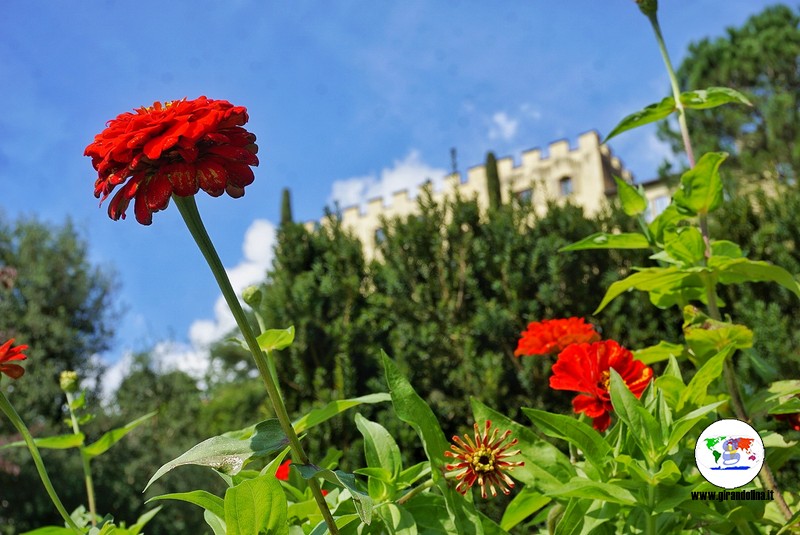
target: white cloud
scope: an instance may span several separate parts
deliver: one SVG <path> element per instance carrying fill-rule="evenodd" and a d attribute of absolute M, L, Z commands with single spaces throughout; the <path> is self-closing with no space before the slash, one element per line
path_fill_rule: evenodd
<path fill-rule="evenodd" d="M 492 117 L 492 123 L 489 132 L 489 139 L 501 139 L 509 142 L 516 134 L 518 129 L 519 123 L 519 119 L 514 119 L 504 112 L 496 112 Z"/>
<path fill-rule="evenodd" d="M 611 141 L 612 148 L 615 154 L 622 155 L 624 165 L 634 173 L 637 182 L 646 181 L 656 178 L 657 169 L 665 159 L 675 162 L 675 158 L 668 143 L 662 141 L 657 138 L 655 125 L 648 125 L 636 131 L 638 135 L 622 136 Z"/>
<path fill-rule="evenodd" d="M 188 335 L 189 344 L 172 341 L 163 341 L 156 344 L 152 351 L 153 367 L 159 371 L 181 370 L 200 381 L 207 372 L 210 362 L 209 348 L 212 344 L 227 335 L 236 327 L 236 323 L 225 302 L 224 298 L 220 295 L 214 304 L 214 319 L 198 319 L 191 324 Z M 250 225 L 245 234 L 243 245 L 243 259 L 234 267 L 226 270 L 234 290 L 239 296 L 244 288 L 264 280 L 267 271 L 272 265 L 276 235 L 276 227 L 268 220 L 256 220 Z M 106 370 L 103 382 L 103 399 L 110 399 L 111 394 L 117 389 L 133 364 L 133 353 L 128 352 Z"/>
<path fill-rule="evenodd" d="M 382 169 L 378 177 L 374 174 L 334 181 L 328 202 L 332 204 L 338 201 L 341 208 L 365 204 L 368 200 L 378 197 L 389 199 L 392 194 L 407 188 L 413 198 L 418 186 L 428 180 L 432 181 L 435 188 L 440 188 L 444 177 L 449 172 L 445 169 L 436 168 L 422 161 L 419 152 L 412 149 L 403 160 L 394 160 L 392 167 Z"/>

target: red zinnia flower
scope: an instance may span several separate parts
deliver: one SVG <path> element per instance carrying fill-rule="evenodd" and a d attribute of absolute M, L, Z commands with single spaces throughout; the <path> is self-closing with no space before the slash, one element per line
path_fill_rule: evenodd
<path fill-rule="evenodd" d="M 291 459 L 288 459 L 282 463 L 278 468 L 276 472 L 275 477 L 280 480 L 288 481 L 289 473 L 290 469 Z"/>
<path fill-rule="evenodd" d="M 525 462 L 509 462 L 503 459 L 519 454 L 520 450 L 506 451 L 511 447 L 517 444 L 518 440 L 514 439 L 503 445 L 512 432 L 508 429 L 497 439 L 498 429 L 494 430 L 490 436 L 491 421 L 486 420 L 484 434 L 480 433 L 478 423 L 474 423 L 475 441 L 465 434 L 463 442 L 457 435 L 452 438 L 456 445 L 451 445 L 451 451 L 445 451 L 443 455 L 460 460 L 460 462 L 446 465 L 446 471 L 456 471 L 455 477 L 459 482 L 456 487 L 457 491 L 463 494 L 477 482 L 481 489 L 481 494 L 484 499 L 487 497 L 486 488 L 488 484 L 493 497 L 497 495 L 495 485 L 506 495 L 510 493 L 510 489 L 514 487 L 514 482 L 504 471 L 519 466 L 523 466 Z"/>
<path fill-rule="evenodd" d="M 225 192 L 233 198 L 242 197 L 245 187 L 253 182 L 254 176 L 251 166 L 258 166 L 256 136 L 240 126 L 248 121 L 247 109 L 224 100 L 212 100 L 203 96 L 193 100 L 184 99 L 165 103 L 156 102 L 150 107 L 137 109 L 134 113 L 127 112 L 108 122 L 106 127 L 85 150 L 98 174 L 95 184 L 95 196 L 104 201 L 118 185 L 123 185 L 110 202 L 108 214 L 113 219 L 125 218 L 125 212 L 131 200 L 135 198 L 134 212 L 138 223 L 149 225 L 152 221 L 152 213 L 166 208 L 171 195 L 192 196 L 200 189 L 215 197 Z"/>
<path fill-rule="evenodd" d="M 530 323 L 526 331 L 522 333 L 514 356 L 522 356 L 543 355 L 553 353 L 558 353 L 571 344 L 580 343 L 588 343 L 600 340 L 600 335 L 594 330 L 594 326 L 585 322 L 583 318 L 572 317 L 567 319 L 556 319 Z"/>
<path fill-rule="evenodd" d="M 613 409 L 609 395 L 610 369 L 616 370 L 634 395 L 639 398 L 653 376 L 653 371 L 642 362 L 634 359 L 632 353 L 612 340 L 591 343 L 573 344 L 562 351 L 552 368 L 553 374 L 550 379 L 550 386 L 554 389 L 575 391 L 581 393 L 572 400 L 575 413 L 584 413 L 593 419 L 594 428 L 600 431 L 606 430 L 610 423 L 610 413 Z"/>
<path fill-rule="evenodd" d="M 24 360 L 28 357 L 21 352 L 28 349 L 28 345 L 20 345 L 16 347 L 11 347 L 15 339 L 11 339 L 4 343 L 0 348 L 0 372 L 5 374 L 13 379 L 19 379 L 25 372 L 24 368 L 16 364 L 10 364 L 11 361 Z"/>
<path fill-rule="evenodd" d="M 790 427 L 796 431 L 800 431 L 800 413 L 786 413 L 782 414 L 773 414 L 772 416 L 776 419 L 780 421 L 787 422 Z M 795 397 L 800 398 L 800 395 L 796 395 Z"/>

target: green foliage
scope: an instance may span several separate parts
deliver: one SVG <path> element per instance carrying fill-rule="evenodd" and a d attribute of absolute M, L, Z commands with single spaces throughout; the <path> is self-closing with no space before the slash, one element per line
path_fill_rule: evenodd
<path fill-rule="evenodd" d="M 727 28 L 725 35 L 714 39 L 706 38 L 690 45 L 688 53 L 677 73 L 680 86 L 687 87 L 727 86 L 744 94 L 753 106 L 731 106 L 688 113 L 687 120 L 696 153 L 724 150 L 732 155 L 725 167 L 732 180 L 726 183 L 726 190 L 731 192 L 763 179 L 796 185 L 800 168 L 800 104 L 797 88 L 800 84 L 800 72 L 797 67 L 797 59 L 800 55 L 800 15 L 796 8 L 776 4 L 751 17 L 741 28 Z M 681 136 L 674 124 L 664 122 L 659 128 L 659 136 L 670 142 L 674 153 L 683 153 Z"/>
<path fill-rule="evenodd" d="M 501 205 L 501 188 L 496 159 L 495 154 L 491 151 L 487 153 L 485 164 L 486 179 L 487 183 L 488 202 L 490 210 L 496 210 Z"/>

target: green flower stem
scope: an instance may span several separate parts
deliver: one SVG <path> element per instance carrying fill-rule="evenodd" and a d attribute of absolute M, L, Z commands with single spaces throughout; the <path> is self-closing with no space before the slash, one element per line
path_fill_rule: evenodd
<path fill-rule="evenodd" d="M 69 528 L 81 535 L 83 532 L 72 519 L 59 498 L 49 478 L 38 448 L 26 425 L 0 389 L 0 408 L 7 416 L 18 431 L 23 437 L 30 452 L 42 482 L 51 500 Z"/>
<path fill-rule="evenodd" d="M 97 517 L 94 486 L 93 482 L 90 464 L 90 459 L 84 450 L 84 445 L 79 448 L 81 457 L 88 502 L 92 526 L 96 526 L 97 522 Z M 70 392 L 65 392 L 73 431 L 76 435 L 80 434 L 80 429 L 78 421 L 73 409 L 74 395 Z"/>
<path fill-rule="evenodd" d="M 262 351 L 228 278 L 223 265 L 203 224 L 193 196 L 186 197 L 172 196 L 189 230 L 210 268 L 254 359 L 282 429 L 288 438 L 293 457 L 299 464 L 308 464 L 309 460 L 293 428 L 275 379 L 273 375 L 267 358 Z M 331 534 L 338 535 L 338 529 L 321 491 L 318 482 L 313 478 L 307 481 L 309 486 Z"/>
<path fill-rule="evenodd" d="M 685 116 L 685 110 L 680 99 L 681 94 L 676 75 L 670 59 L 655 11 L 647 15 L 651 23 L 669 78 L 678 114 L 678 120 L 687 157 L 690 168 L 696 166 L 689 132 Z M 750 421 L 741 398 L 733 364 L 727 359 L 723 367 L 723 373 L 734 411 L 737 418 L 744 421 Z M 785 500 L 779 488 L 772 472 L 765 458 L 759 478 L 763 486 L 768 489 L 774 491 L 774 496 L 780 510 L 787 520 L 792 517 L 792 513 Z M 709 280 L 706 284 L 706 293 L 710 317 L 718 321 L 722 320 L 716 301 L 716 291 L 714 286 Z M 699 225 L 705 245 L 705 253 L 706 259 L 711 256 L 710 237 L 707 214 L 700 214 L 699 219 Z"/>
<path fill-rule="evenodd" d="M 420 494 L 426 490 L 434 486 L 434 482 L 432 478 L 412 489 L 397 500 L 396 503 L 398 505 L 402 505 L 414 497 Z"/>
<path fill-rule="evenodd" d="M 676 77 L 661 31 L 656 12 L 652 12 L 648 17 L 654 30 L 657 42 L 668 73 L 678 114 L 678 120 L 690 168 L 695 167 L 695 160 L 689 135 L 688 127 L 686 121 L 685 110 L 681 101 L 681 94 Z"/>

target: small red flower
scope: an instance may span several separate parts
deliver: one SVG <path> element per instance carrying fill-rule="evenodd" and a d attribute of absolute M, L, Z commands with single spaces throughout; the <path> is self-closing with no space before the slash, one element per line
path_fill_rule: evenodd
<path fill-rule="evenodd" d="M 0 373 L 3 373 L 13 379 L 19 379 L 25 372 L 24 367 L 9 362 L 13 361 L 24 360 L 27 358 L 22 352 L 28 349 L 28 345 L 20 345 L 16 347 L 11 347 L 15 339 L 11 339 L 4 343 L 0 348 Z"/>
<path fill-rule="evenodd" d="M 456 435 L 452 440 L 456 443 L 450 447 L 452 451 L 445 451 L 444 456 L 460 460 L 456 464 L 446 464 L 446 471 L 455 471 L 455 477 L 459 482 L 455 489 L 463 495 L 477 482 L 481 489 L 481 494 L 484 500 L 487 496 L 486 487 L 488 485 L 493 497 L 497 495 L 495 486 L 507 495 L 514 486 L 514 481 L 503 471 L 519 466 L 523 466 L 525 462 L 509 462 L 503 459 L 519 454 L 521 450 L 507 451 L 519 441 L 514 439 L 503 445 L 511 433 L 510 429 L 506 431 L 497 439 L 499 429 L 495 429 L 490 436 L 491 421 L 486 420 L 484 432 L 480 433 L 478 423 L 474 424 L 475 437 L 474 442 L 470 436 L 465 434 L 463 441 Z"/>
<path fill-rule="evenodd" d="M 796 431 L 800 431 L 800 413 L 789 413 L 787 414 L 775 414 L 773 415 L 777 420 L 787 422 L 790 427 Z"/>
<path fill-rule="evenodd" d="M 288 481 L 289 473 L 290 469 L 291 459 L 288 459 L 282 463 L 278 468 L 275 475 L 278 480 Z"/>
<path fill-rule="evenodd" d="M 556 319 L 530 323 L 526 331 L 522 333 L 514 355 L 519 356 L 546 355 L 544 354 L 558 353 L 571 344 L 580 343 L 590 343 L 600 340 L 600 335 L 594 330 L 594 326 L 586 323 L 583 318 L 572 317 L 565 319 Z"/>
<path fill-rule="evenodd" d="M 550 379 L 550 386 L 554 389 L 581 392 L 572 400 L 575 413 L 583 413 L 592 418 L 594 428 L 600 431 L 606 430 L 610 423 L 610 413 L 613 409 L 609 395 L 610 369 L 616 370 L 634 395 L 638 398 L 652 379 L 653 375 L 652 369 L 648 367 L 642 362 L 634 359 L 632 353 L 612 340 L 590 343 L 573 344 L 562 351 L 552 368 L 553 374 Z"/>
<path fill-rule="evenodd" d="M 112 219 L 124 218 L 130 200 L 135 199 L 134 213 L 139 224 L 149 225 L 152 221 L 152 214 L 166 208 L 172 194 L 183 197 L 195 195 L 201 189 L 215 197 L 225 192 L 235 199 L 244 195 L 244 188 L 253 182 L 254 176 L 251 166 L 258 166 L 256 136 L 241 127 L 248 121 L 247 109 L 224 100 L 213 100 L 202 96 L 194 100 L 185 99 L 164 103 L 156 102 L 150 107 L 137 109 L 134 113 L 127 112 L 108 122 L 106 127 L 85 150 L 98 174 L 94 193 L 103 202 L 117 186 L 122 186 L 110 202 L 108 212 Z"/>

